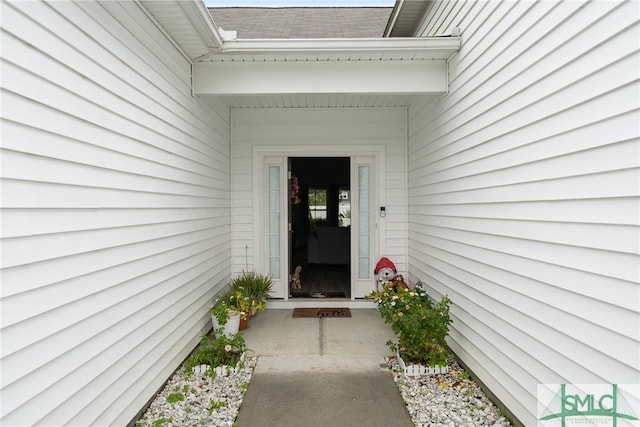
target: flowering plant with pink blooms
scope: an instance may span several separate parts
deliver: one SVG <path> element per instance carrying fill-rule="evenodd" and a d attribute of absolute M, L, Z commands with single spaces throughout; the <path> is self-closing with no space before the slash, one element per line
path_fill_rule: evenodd
<path fill-rule="evenodd" d="M 448 334 L 448 329 L 451 322 L 449 311 L 450 300 L 445 294 L 439 302 L 432 300 L 425 290 L 418 286 L 412 289 L 388 285 L 383 287 L 381 291 L 373 292 L 366 297 L 372 299 L 377 303 L 377 307 L 385 323 L 389 324 L 398 338 L 398 343 L 390 341 L 386 343 L 393 352 L 397 351 L 405 362 L 434 366 L 446 366 L 448 357 L 447 346 L 445 339 Z"/>
<path fill-rule="evenodd" d="M 202 338 L 199 346 L 193 354 L 187 361 L 185 365 L 188 373 L 192 372 L 192 368 L 202 365 L 207 365 L 211 368 L 222 366 L 236 367 L 241 361 L 242 354 L 247 350 L 245 340 L 241 334 L 235 334 L 229 337 L 224 334 L 220 334 L 215 338 L 211 338 L 205 335 Z M 215 369 L 210 369 L 206 372 L 210 375 L 215 375 Z"/>

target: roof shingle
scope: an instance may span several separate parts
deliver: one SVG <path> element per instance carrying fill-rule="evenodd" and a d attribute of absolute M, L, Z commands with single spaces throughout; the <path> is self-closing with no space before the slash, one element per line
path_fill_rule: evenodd
<path fill-rule="evenodd" d="M 209 12 L 217 26 L 227 31 L 237 31 L 237 39 L 294 39 L 317 38 L 381 38 L 392 10 L 390 7 L 296 7 L 278 8 L 233 7 L 229 8 L 209 8 Z"/>

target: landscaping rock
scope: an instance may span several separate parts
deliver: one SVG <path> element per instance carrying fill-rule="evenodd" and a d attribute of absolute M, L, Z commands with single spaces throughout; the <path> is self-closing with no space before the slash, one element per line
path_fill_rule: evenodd
<path fill-rule="evenodd" d="M 499 409 L 489 400 L 477 384 L 468 377 L 455 360 L 451 360 L 449 373 L 437 375 L 409 376 L 404 374 L 395 357 L 389 357 L 388 361 L 389 367 L 402 396 L 412 420 L 416 427 L 461 427 L 494 426 L 507 427 L 511 426 L 510 421 L 501 414 Z"/>
<path fill-rule="evenodd" d="M 246 357 L 243 366 L 236 372 L 225 370 L 226 374 L 218 375 L 214 377 L 208 376 L 202 368 L 188 376 L 184 367 L 180 368 L 169 380 L 163 389 L 154 399 L 141 418 L 136 422 L 136 426 L 162 427 L 193 426 L 208 426 L 231 427 L 237 416 L 257 361 L 257 357 Z"/>
<path fill-rule="evenodd" d="M 136 426 L 165 427 L 200 426 L 232 427 L 235 421 L 257 362 L 257 357 L 247 357 L 242 368 L 236 373 L 211 377 L 203 373 L 187 376 L 184 368 L 179 369 L 155 398 L 141 418 L 137 421 Z M 511 423 L 487 397 L 476 383 L 470 379 L 455 360 L 451 360 L 449 372 L 445 374 L 416 377 L 409 377 L 402 373 L 395 357 L 388 357 L 388 366 L 405 403 L 409 414 L 416 427 L 468 427 L 489 426 L 510 427 Z"/>

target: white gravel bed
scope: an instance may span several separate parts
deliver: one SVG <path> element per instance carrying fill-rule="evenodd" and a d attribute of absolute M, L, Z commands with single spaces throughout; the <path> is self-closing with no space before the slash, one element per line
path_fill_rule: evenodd
<path fill-rule="evenodd" d="M 502 415 L 500 410 L 489 400 L 479 386 L 469 378 L 467 373 L 463 371 L 454 359 L 450 364 L 450 369 L 447 374 L 431 375 L 416 377 L 410 377 L 403 374 L 395 357 L 387 358 L 391 372 L 409 412 L 410 417 L 416 427 L 429 427 L 444 426 L 448 427 L 511 426 L 510 421 Z"/>
<path fill-rule="evenodd" d="M 142 417 L 136 422 L 136 426 L 162 427 L 207 426 L 232 427 L 237 416 L 252 375 L 257 362 L 257 356 L 246 357 L 244 365 L 237 374 L 211 376 L 194 374 L 187 376 L 184 367 L 180 368 L 170 379 L 162 390 L 154 399 Z M 449 374 L 414 377 L 408 377 L 402 373 L 395 358 L 391 356 L 388 360 L 389 368 L 405 403 L 415 427 L 468 427 L 491 426 L 508 427 L 512 424 L 502 415 L 500 411 L 486 396 L 477 384 L 468 377 L 455 360 L 451 361 Z"/>
<path fill-rule="evenodd" d="M 244 365 L 235 374 L 210 376 L 194 374 L 187 376 L 184 366 L 177 370 L 164 387 L 156 396 L 141 418 L 136 422 L 136 426 L 165 427 L 192 426 L 203 426 L 232 427 L 237 416 L 252 375 L 257 362 L 257 356 L 245 358 Z"/>

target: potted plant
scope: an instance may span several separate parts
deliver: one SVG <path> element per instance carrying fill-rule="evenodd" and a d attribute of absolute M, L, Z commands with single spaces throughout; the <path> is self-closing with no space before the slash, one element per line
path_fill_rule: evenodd
<path fill-rule="evenodd" d="M 244 330 L 248 325 L 248 319 L 251 314 L 253 305 L 252 301 L 249 297 L 245 295 L 243 289 L 241 288 L 235 290 L 231 298 L 231 305 L 235 311 L 236 311 L 240 314 L 239 323 L 239 330 Z"/>
<path fill-rule="evenodd" d="M 398 338 L 397 343 L 389 341 L 387 343 L 392 351 L 397 352 L 399 356 L 404 362 L 432 367 L 447 367 L 448 359 L 447 345 L 445 340 L 451 323 L 449 312 L 450 301 L 447 296 L 443 296 L 439 302 L 434 302 L 423 288 L 417 286 L 413 289 L 406 289 L 402 287 L 384 286 L 380 292 L 372 292 L 368 297 L 374 299 L 378 305 L 378 309 L 385 322 L 389 324 Z"/>
<path fill-rule="evenodd" d="M 241 312 L 235 308 L 234 300 L 235 296 L 229 292 L 227 292 L 220 298 L 216 300 L 210 310 L 213 328 L 215 336 L 225 336 L 229 337 L 238 334 Z"/>
<path fill-rule="evenodd" d="M 256 272 L 243 272 L 242 274 L 234 278 L 231 283 L 231 287 L 236 293 L 237 297 L 242 298 L 242 300 L 238 300 L 238 304 L 243 305 L 245 309 L 248 309 L 248 315 L 253 315 L 258 311 L 265 310 L 267 300 L 270 296 L 272 289 L 272 281 L 270 277 Z"/>

